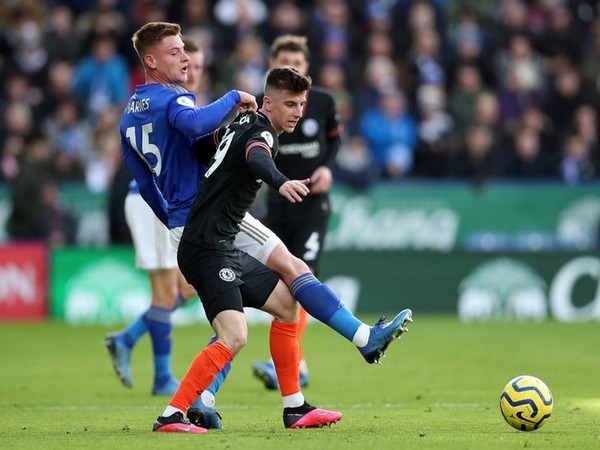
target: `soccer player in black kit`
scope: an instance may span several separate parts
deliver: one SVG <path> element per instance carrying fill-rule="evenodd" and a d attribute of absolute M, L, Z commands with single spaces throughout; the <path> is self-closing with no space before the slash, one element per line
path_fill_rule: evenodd
<path fill-rule="evenodd" d="M 293 131 L 302 114 L 311 79 L 291 67 L 271 69 L 267 75 L 263 105 L 258 113 L 243 113 L 231 124 L 206 137 L 197 147 L 202 160 L 202 149 L 214 156 L 188 216 L 179 246 L 178 262 L 185 279 L 197 289 L 209 321 L 217 336 L 216 340 L 197 355 L 168 406 L 154 424 L 153 431 L 204 433 L 206 429 L 196 425 L 201 423 L 192 418 L 188 409 L 196 398 L 245 345 L 247 338 L 247 326 L 243 306 L 259 308 L 273 315 L 269 342 L 283 400 L 283 421 L 287 428 L 318 427 L 336 422 L 343 416 L 339 413 L 316 408 L 306 403 L 299 385 L 299 347 L 297 337 L 297 301 L 314 317 L 353 343 L 368 363 L 378 363 L 391 342 L 407 330 L 408 323 L 412 321 L 412 311 L 406 308 L 387 323 L 382 317 L 372 328 L 358 320 L 329 289 L 318 280 L 307 267 L 288 283 L 290 288 L 263 264 L 235 247 L 234 241 L 244 217 L 253 201 L 263 180 L 291 202 L 301 202 L 309 192 L 310 179 L 290 180 L 278 171 L 273 160 L 278 150 L 278 134 Z M 187 423 L 182 417 L 187 412 L 194 425 Z"/>
<path fill-rule="evenodd" d="M 208 387 L 216 375 L 245 345 L 247 338 L 247 326 L 243 307 L 259 308 L 273 315 L 270 337 L 271 352 L 279 376 L 284 409 L 284 425 L 289 428 L 316 427 L 331 424 L 341 419 L 341 413 L 316 408 L 306 403 L 299 386 L 298 377 L 297 304 L 286 286 L 275 273 L 255 259 L 235 248 L 234 243 L 241 221 L 253 202 L 262 180 L 274 187 L 290 202 L 300 202 L 308 193 L 308 180 L 289 180 L 277 170 L 272 159 L 278 148 L 278 133 L 292 131 L 302 114 L 310 79 L 291 68 L 270 70 L 266 81 L 264 106 L 259 113 L 250 112 L 241 115 L 226 128 L 217 130 L 213 136 L 218 147 L 196 198 L 189 213 L 178 250 L 178 262 L 185 279 L 196 288 L 218 340 L 205 348 L 197 355 L 164 412 L 154 424 L 153 431 L 204 433 L 206 429 L 184 422 L 182 418 L 199 393 Z"/>
<path fill-rule="evenodd" d="M 303 260 L 314 274 L 318 277 L 318 264 L 323 247 L 330 216 L 329 190 L 332 182 L 332 167 L 341 142 L 340 138 L 341 130 L 332 96 L 326 91 L 312 85 L 307 96 L 307 102 L 303 116 L 292 133 L 285 133 L 280 136 L 279 152 L 275 160 L 278 169 L 289 178 L 296 179 L 310 178 L 310 193 L 302 203 L 289 203 L 273 189 L 268 189 L 268 212 L 264 222 L 282 241 L 293 255 Z M 276 38 L 271 47 L 270 68 L 292 66 L 302 73 L 307 75 L 310 55 L 306 37 L 294 35 L 284 35 Z M 267 389 L 278 389 L 278 381 L 272 361 L 253 363 L 252 371 L 264 384 Z M 307 312 L 301 307 L 298 325 L 298 338 L 300 345 L 300 387 L 308 386 L 308 368 L 302 352 L 301 340 L 307 324 Z"/>

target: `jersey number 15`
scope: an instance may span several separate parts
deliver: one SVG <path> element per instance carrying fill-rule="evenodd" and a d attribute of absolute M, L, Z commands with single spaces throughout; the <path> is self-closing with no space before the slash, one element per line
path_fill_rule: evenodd
<path fill-rule="evenodd" d="M 146 123 L 141 126 L 142 135 L 141 150 L 138 146 L 136 136 L 135 127 L 129 127 L 126 131 L 126 135 L 132 148 L 139 154 L 144 161 L 146 161 L 151 170 L 156 176 L 160 175 L 162 167 L 162 161 L 159 147 L 150 142 L 150 135 L 153 131 L 153 127 L 152 123 Z M 149 158 L 148 155 L 153 155 L 153 158 Z M 155 164 L 153 165 L 153 160 L 155 160 Z"/>

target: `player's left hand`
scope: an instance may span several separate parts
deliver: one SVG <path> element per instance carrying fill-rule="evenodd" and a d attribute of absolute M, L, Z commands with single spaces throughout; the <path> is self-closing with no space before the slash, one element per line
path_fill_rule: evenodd
<path fill-rule="evenodd" d="M 292 203 L 301 202 L 303 201 L 303 197 L 307 196 L 311 192 L 307 185 L 311 182 L 309 178 L 302 180 L 289 180 L 279 187 L 279 193 L 289 201 Z"/>
<path fill-rule="evenodd" d="M 311 183 L 311 194 L 320 194 L 328 192 L 331 186 L 333 178 L 331 170 L 326 166 L 320 166 L 315 170 L 310 179 Z"/>

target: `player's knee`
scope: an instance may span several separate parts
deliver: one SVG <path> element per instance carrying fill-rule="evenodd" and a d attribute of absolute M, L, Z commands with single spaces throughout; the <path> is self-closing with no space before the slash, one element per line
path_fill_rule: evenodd
<path fill-rule="evenodd" d="M 234 336 L 231 340 L 230 338 L 228 345 L 226 346 L 235 354 L 239 353 L 244 346 L 246 345 L 247 341 L 247 335 L 240 335 L 242 334 Z"/>
<path fill-rule="evenodd" d="M 292 255 L 286 247 L 280 244 L 272 253 L 267 262 L 267 266 L 278 274 L 285 284 L 289 286 L 296 278 L 302 274 L 310 271 L 310 270 L 304 261 Z"/>
<path fill-rule="evenodd" d="M 232 353 L 237 354 L 246 345 L 247 341 L 247 333 L 240 330 L 237 331 L 228 333 L 226 335 L 219 338 L 228 349 L 232 351 Z"/>
<path fill-rule="evenodd" d="M 278 321 L 289 323 L 298 321 L 298 314 L 299 310 L 297 301 L 295 299 L 287 289 L 282 293 L 279 299 L 277 313 L 275 317 Z"/>
<path fill-rule="evenodd" d="M 303 260 L 299 258 L 294 256 L 293 259 L 292 263 L 294 272 L 294 279 L 303 274 L 308 272 L 312 272 L 312 271 L 309 267 Z"/>

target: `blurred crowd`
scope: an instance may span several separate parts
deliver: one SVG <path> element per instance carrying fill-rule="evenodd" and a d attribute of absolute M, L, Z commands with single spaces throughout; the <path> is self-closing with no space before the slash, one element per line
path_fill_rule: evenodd
<path fill-rule="evenodd" d="M 336 179 L 360 188 L 376 181 L 412 178 L 455 179 L 480 184 L 490 179 L 553 180 L 575 185 L 597 179 L 600 168 L 599 128 L 600 94 L 600 2 L 578 0 L 78 0 L 6 0 L 0 3 L 0 180 L 21 187 L 21 201 L 33 198 L 31 189 L 37 189 L 38 205 L 27 204 L 40 212 L 58 197 L 51 194 L 59 181 L 83 182 L 92 191 L 107 192 L 122 166 L 118 128 L 122 107 L 144 75 L 129 40 L 134 30 L 148 21 L 173 21 L 181 24 L 185 36 L 195 39 L 205 51 L 206 71 L 198 102 L 205 105 L 233 87 L 259 95 L 267 67 L 269 45 L 276 36 L 289 33 L 307 35 L 312 54 L 310 74 L 315 84 L 329 89 L 335 98 L 345 130 L 344 143 L 337 159 Z"/>

